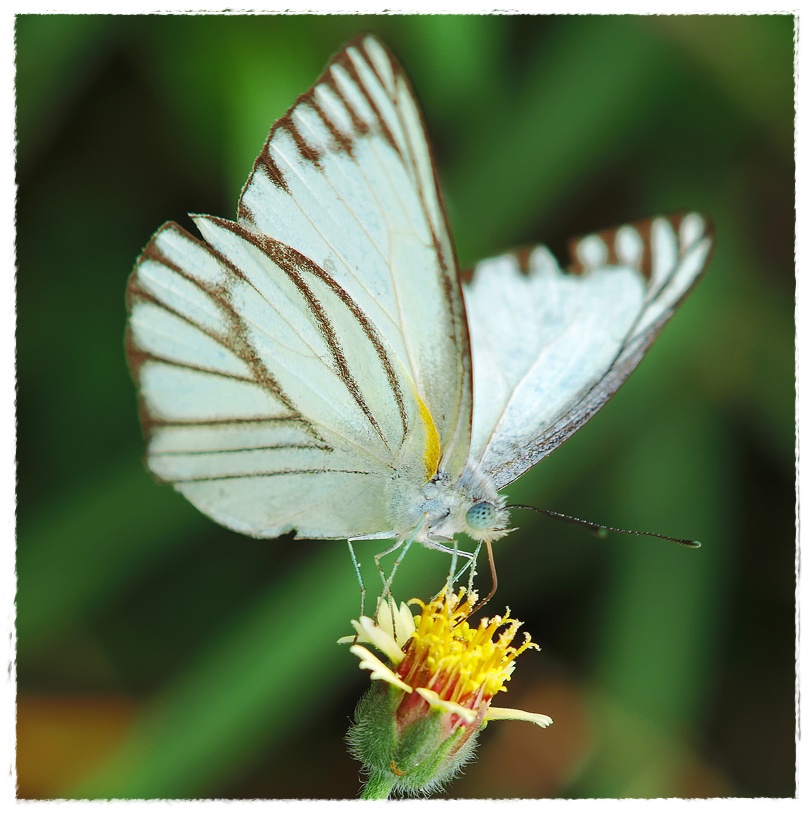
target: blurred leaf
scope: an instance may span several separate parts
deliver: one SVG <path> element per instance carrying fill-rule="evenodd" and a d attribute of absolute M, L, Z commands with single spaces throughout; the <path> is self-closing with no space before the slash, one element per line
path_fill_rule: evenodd
<path fill-rule="evenodd" d="M 315 559 L 289 576 L 282 589 L 260 596 L 214 640 L 196 662 L 144 710 L 126 742 L 105 767 L 67 795 L 73 797 L 175 798 L 205 795 L 227 779 L 243 774 L 261 751 L 280 745 L 300 726 L 317 717 L 322 706 L 357 677 L 354 656 L 334 642 L 350 631 L 349 619 L 335 609 L 352 607 L 358 593 L 351 579 L 344 545 L 327 546 Z"/>
<path fill-rule="evenodd" d="M 51 504 L 42 507 L 39 515 L 21 528 L 17 559 L 20 590 L 18 598 L 18 640 L 22 655 L 26 655 L 60 634 L 63 628 L 98 610 L 138 573 L 180 546 L 189 544 L 195 531 L 208 521 L 170 489 L 158 487 L 146 473 L 140 461 L 134 460 L 112 471 L 99 482 L 83 483 L 73 492 L 67 492 Z"/>
<path fill-rule="evenodd" d="M 600 635 L 601 666 L 595 680 L 605 694 L 648 727 L 688 735 L 710 711 L 702 703 L 717 667 L 718 645 L 730 620 L 723 614 L 730 573 L 731 530 L 723 522 L 731 496 L 726 468 L 733 465 L 724 452 L 724 428 L 715 425 L 700 404 L 688 409 L 676 403 L 668 418 L 669 433 L 661 433 L 657 425 L 640 429 L 634 444 L 618 463 L 613 492 L 617 514 L 657 518 L 662 527 L 681 528 L 688 522 L 702 538 L 702 549 L 688 550 L 639 537 L 618 541 L 615 551 L 614 574 L 601 616 L 604 621 Z M 578 792 L 586 797 L 669 796 L 674 766 L 666 743 L 660 752 L 631 728 L 615 728 L 608 719 L 604 736 L 611 741 L 611 749 L 603 752 L 579 783 Z M 670 473 L 664 484 L 650 476 L 651 464 L 664 461 Z"/>
<path fill-rule="evenodd" d="M 561 28 L 559 36 L 542 51 L 507 107 L 490 110 L 487 127 L 466 131 L 448 174 L 448 186 L 459 212 L 455 229 L 466 252 L 476 258 L 498 246 L 507 247 L 532 223 L 544 220 L 566 197 L 566 190 L 597 169 L 620 144 L 626 133 L 639 125 L 639 109 L 646 109 L 645 121 L 651 121 L 658 104 L 665 104 L 659 87 L 667 77 L 668 60 L 653 38 L 639 36 L 638 23 L 632 18 L 594 18 L 585 18 L 580 25 Z"/>
<path fill-rule="evenodd" d="M 745 116 L 767 131 L 780 148 L 791 149 L 791 145 L 785 141 L 787 133 L 785 123 L 793 117 L 794 102 L 791 78 L 793 71 L 793 42 L 798 22 L 789 13 L 756 17 L 746 15 L 697 17 L 675 16 L 667 18 L 652 16 L 646 22 L 664 38 L 671 40 L 695 55 L 709 77 L 730 97 Z"/>
<path fill-rule="evenodd" d="M 398 54 L 406 71 L 412 78 L 418 98 L 436 115 L 426 116 L 429 133 L 444 130 L 440 124 L 459 130 L 459 117 L 479 116 L 481 122 L 490 117 L 489 103 L 495 103 L 502 87 L 501 71 L 504 60 L 503 50 L 506 44 L 505 18 L 470 15 L 440 15 L 406 17 L 401 35 L 403 42 Z M 462 131 L 468 137 L 470 128 L 466 127 Z M 504 31 L 496 30 L 503 25 Z"/>
<path fill-rule="evenodd" d="M 102 60 L 110 54 L 122 37 L 121 19 L 113 16 L 87 15 L 18 15 L 15 27 L 16 57 L 16 116 L 18 143 L 18 160 L 25 166 L 54 136 L 76 97 L 92 78 Z"/>

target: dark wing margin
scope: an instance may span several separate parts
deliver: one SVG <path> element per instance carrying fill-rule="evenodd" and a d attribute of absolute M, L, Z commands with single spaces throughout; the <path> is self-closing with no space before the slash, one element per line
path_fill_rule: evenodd
<path fill-rule="evenodd" d="M 658 334 L 701 277 L 712 253 L 713 229 L 706 217 L 692 213 L 641 221 L 582 237 L 571 242 L 572 263 L 564 273 L 545 247 L 480 262 L 465 289 L 473 352 L 475 404 L 472 455 L 501 489 L 565 441 L 612 397 L 643 357 Z"/>

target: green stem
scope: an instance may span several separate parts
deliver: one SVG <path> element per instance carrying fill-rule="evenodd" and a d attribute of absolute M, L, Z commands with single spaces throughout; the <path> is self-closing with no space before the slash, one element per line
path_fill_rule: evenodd
<path fill-rule="evenodd" d="M 390 773 L 383 774 L 377 773 L 373 773 L 369 777 L 362 791 L 360 799 L 365 800 L 373 800 L 388 799 L 389 796 L 396 782 L 396 777 Z"/>

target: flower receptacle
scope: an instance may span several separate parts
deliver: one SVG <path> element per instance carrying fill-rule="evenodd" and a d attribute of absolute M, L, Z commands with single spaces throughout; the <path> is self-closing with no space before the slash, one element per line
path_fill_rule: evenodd
<path fill-rule="evenodd" d="M 473 756 L 477 734 L 482 725 L 481 716 L 471 723 L 461 722 L 455 713 L 431 707 L 428 702 L 415 693 L 409 693 L 383 682 L 375 682 L 361 699 L 356 710 L 354 723 L 347 736 L 352 754 L 362 763 L 368 775 L 363 795 L 367 799 L 384 798 L 393 793 L 426 793 L 437 789 L 455 777 Z"/>

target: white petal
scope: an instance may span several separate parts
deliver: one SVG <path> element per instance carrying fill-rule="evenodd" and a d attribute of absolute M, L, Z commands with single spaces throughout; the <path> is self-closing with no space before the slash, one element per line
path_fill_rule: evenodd
<path fill-rule="evenodd" d="M 371 678 L 375 680 L 382 680 L 410 693 L 413 690 L 399 678 L 391 669 L 365 648 L 359 645 L 353 645 L 349 650 L 360 659 L 360 668 L 370 670 Z"/>
<path fill-rule="evenodd" d="M 399 608 L 390 596 L 391 610 L 393 619 L 394 633 L 397 643 L 402 647 L 414 634 L 416 629 L 414 621 L 414 616 L 408 605 L 404 602 L 400 603 Z"/>
<path fill-rule="evenodd" d="M 487 722 L 494 720 L 521 720 L 530 722 L 545 728 L 553 723 L 552 719 L 548 716 L 537 713 L 532 713 L 521 710 L 506 708 L 496 708 L 490 707 L 485 716 L 484 721 Z"/>
<path fill-rule="evenodd" d="M 374 645 L 381 652 L 395 665 L 399 664 L 404 657 L 402 650 L 394 637 L 369 617 L 364 616 L 358 621 L 351 622 L 358 632 L 358 641 Z"/>
<path fill-rule="evenodd" d="M 458 715 L 468 723 L 472 723 L 476 717 L 476 713 L 470 709 L 454 702 L 441 699 L 435 691 L 424 688 L 416 688 L 416 692 L 424 698 L 432 708 L 438 709 Z"/>

